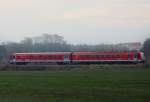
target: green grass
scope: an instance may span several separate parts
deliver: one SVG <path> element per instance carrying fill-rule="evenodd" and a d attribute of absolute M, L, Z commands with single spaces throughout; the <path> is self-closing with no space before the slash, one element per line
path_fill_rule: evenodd
<path fill-rule="evenodd" d="M 150 69 L 133 69 L 123 70 L 119 69 L 115 70 L 110 69 L 112 70 L 106 69 L 108 70 L 98 70 L 84 71 L 86 70 L 81 71 L 77 70 L 63 71 L 1 71 L 0 74 L 0 102 L 150 102 Z"/>

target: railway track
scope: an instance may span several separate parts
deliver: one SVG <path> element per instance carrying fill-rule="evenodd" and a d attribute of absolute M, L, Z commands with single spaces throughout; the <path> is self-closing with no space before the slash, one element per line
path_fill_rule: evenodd
<path fill-rule="evenodd" d="M 73 70 L 77 69 L 82 70 L 88 70 L 103 69 L 119 69 L 117 68 L 121 69 L 119 68 L 126 69 L 140 68 L 144 68 L 144 65 L 140 64 L 136 64 L 135 66 L 135 64 L 129 65 L 116 65 L 118 64 L 112 65 L 107 64 L 103 65 L 17 65 L 3 64 L 4 65 L 0 65 L 0 70 Z"/>

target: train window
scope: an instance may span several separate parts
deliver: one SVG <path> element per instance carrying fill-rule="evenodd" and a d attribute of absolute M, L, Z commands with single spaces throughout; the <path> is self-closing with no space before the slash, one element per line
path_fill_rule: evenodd
<path fill-rule="evenodd" d="M 55 57 L 56 58 L 58 58 L 56 54 Z"/>
<path fill-rule="evenodd" d="M 82 55 L 79 57 L 84 58 L 85 58 L 85 55 Z"/>
<path fill-rule="evenodd" d="M 50 55 L 49 58 L 53 59 L 54 58 L 53 55 Z"/>
<path fill-rule="evenodd" d="M 61 59 L 63 57 L 60 55 L 57 57 Z"/>
<path fill-rule="evenodd" d="M 38 56 L 33 56 L 33 59 L 36 59 L 37 57 Z"/>
<path fill-rule="evenodd" d="M 115 55 L 116 59 L 117 58 L 121 57 L 119 55 Z"/>
<path fill-rule="evenodd" d="M 39 59 L 39 56 L 35 56 L 36 59 Z"/>
<path fill-rule="evenodd" d="M 95 55 L 91 55 L 92 59 L 93 58 L 97 57 Z"/>
<path fill-rule="evenodd" d="M 15 56 L 11 55 L 13 56 L 10 56 L 10 59 L 15 59 Z"/>
<path fill-rule="evenodd" d="M 55 57 L 57 56 L 53 55 L 53 59 L 57 58 Z"/>
<path fill-rule="evenodd" d="M 49 57 L 48 56 L 44 56 L 45 59 Z"/>
<path fill-rule="evenodd" d="M 30 56 L 30 58 L 33 58 L 35 56 Z"/>
<path fill-rule="evenodd" d="M 64 55 L 64 59 L 69 59 L 69 55 Z M 79 55 L 78 57 L 80 57 Z"/>
<path fill-rule="evenodd" d="M 18 56 L 17 55 L 17 59 L 20 59 L 22 57 Z"/>
<path fill-rule="evenodd" d="M 102 55 L 98 55 L 100 59 L 101 57 L 102 59 Z"/>
<path fill-rule="evenodd" d="M 109 55 L 109 58 L 112 58 L 112 55 Z"/>
<path fill-rule="evenodd" d="M 90 58 L 94 58 L 92 57 L 94 56 L 90 55 L 89 54 Z"/>
<path fill-rule="evenodd" d="M 28 56 L 24 56 L 28 59 L 30 57 Z"/>
<path fill-rule="evenodd" d="M 47 57 L 51 59 L 53 57 L 50 55 Z"/>
<path fill-rule="evenodd" d="M 109 56 L 109 55 L 105 55 L 107 59 Z"/>
<path fill-rule="evenodd" d="M 114 55 L 112 55 L 112 58 L 116 58 L 116 56 Z"/>
<path fill-rule="evenodd" d="M 112 56 L 114 55 L 110 55 L 110 58 L 114 57 Z"/>
<path fill-rule="evenodd" d="M 35 60 L 36 58 L 37 60 L 37 56 L 33 56 Z"/>
<path fill-rule="evenodd" d="M 14 56 L 10 56 L 10 59 L 14 59 L 15 57 Z"/>
<path fill-rule="evenodd" d="M 112 58 L 117 58 L 117 56 L 116 55 L 112 55 Z"/>
<path fill-rule="evenodd" d="M 99 58 L 103 58 L 104 55 L 99 55 Z"/>
<path fill-rule="evenodd" d="M 57 60 L 59 57 L 59 55 L 56 55 Z"/>
<path fill-rule="evenodd" d="M 86 55 L 87 58 L 90 58 L 90 55 Z"/>
<path fill-rule="evenodd" d="M 44 57 L 40 55 L 39 57 L 38 55 L 38 58 L 42 58 Z"/>
<path fill-rule="evenodd" d="M 105 58 L 105 55 L 101 55 L 101 58 Z"/>
<path fill-rule="evenodd" d="M 61 56 L 57 55 L 56 56 L 57 59 L 61 58 Z"/>
<path fill-rule="evenodd" d="M 100 56 L 98 55 L 94 55 L 97 57 L 95 58 L 100 58 Z"/>
<path fill-rule="evenodd" d="M 106 55 L 107 58 L 111 58 L 111 55 Z"/>
<path fill-rule="evenodd" d="M 102 58 L 102 55 L 99 55 L 99 58 Z"/>
<path fill-rule="evenodd" d="M 105 55 L 104 58 L 108 58 L 108 55 Z"/>
<path fill-rule="evenodd" d="M 106 56 L 104 55 L 100 55 L 100 58 L 104 58 Z"/>
<path fill-rule="evenodd" d="M 116 55 L 112 55 L 112 58 L 118 58 L 118 56 Z"/>
<path fill-rule="evenodd" d="M 51 57 L 55 59 L 57 57 L 54 55 Z"/>

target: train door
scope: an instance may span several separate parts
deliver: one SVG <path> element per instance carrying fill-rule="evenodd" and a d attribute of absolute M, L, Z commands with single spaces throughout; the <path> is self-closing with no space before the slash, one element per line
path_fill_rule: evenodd
<path fill-rule="evenodd" d="M 138 53 L 134 53 L 134 61 L 137 61 L 138 59 Z"/>
<path fill-rule="evenodd" d="M 129 52 L 128 56 L 128 60 L 131 60 L 131 54 Z"/>
<path fill-rule="evenodd" d="M 64 63 L 70 63 L 70 55 L 64 55 Z"/>

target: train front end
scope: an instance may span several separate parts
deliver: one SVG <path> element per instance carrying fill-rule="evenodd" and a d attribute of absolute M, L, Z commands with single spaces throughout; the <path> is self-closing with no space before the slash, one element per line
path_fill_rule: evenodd
<path fill-rule="evenodd" d="M 8 63 L 11 64 L 16 64 L 16 54 L 14 53 L 9 56 L 9 60 Z"/>
<path fill-rule="evenodd" d="M 139 52 L 138 55 L 138 59 L 140 63 L 144 63 L 145 61 L 145 57 L 143 52 Z"/>

